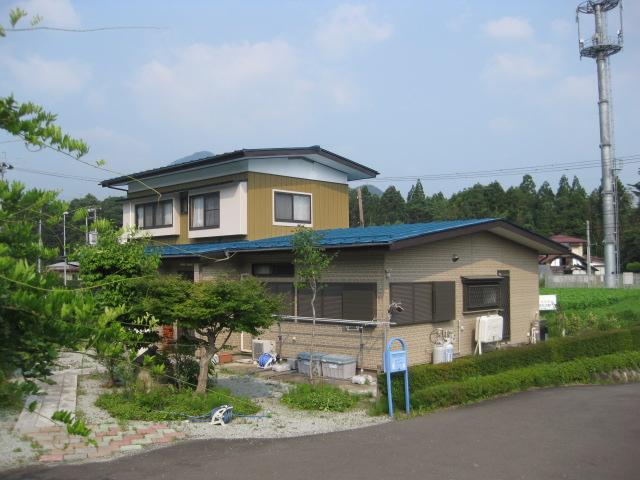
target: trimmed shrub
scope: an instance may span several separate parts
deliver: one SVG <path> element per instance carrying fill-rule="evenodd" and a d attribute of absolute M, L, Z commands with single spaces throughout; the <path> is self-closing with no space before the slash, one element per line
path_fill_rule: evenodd
<path fill-rule="evenodd" d="M 640 262 L 636 262 L 631 262 L 627 263 L 626 267 L 626 271 L 630 272 L 639 273 L 640 273 Z"/>
<path fill-rule="evenodd" d="M 416 365 L 409 368 L 410 391 L 414 392 L 423 388 L 450 382 L 459 382 L 472 377 L 497 374 L 504 371 L 551 362 L 564 362 L 584 357 L 596 357 L 608 354 L 632 350 L 640 350 L 640 326 L 628 329 L 589 333 L 571 337 L 554 338 L 537 344 L 489 352 L 480 356 L 470 356 L 457 359 L 453 363 Z M 394 374 L 392 378 L 395 400 L 401 406 L 404 402 L 403 381 L 402 374 Z M 386 394 L 386 375 L 382 374 L 378 377 L 381 393 Z"/>
<path fill-rule="evenodd" d="M 582 383 L 598 383 L 597 373 L 610 372 L 617 369 L 640 369 L 640 352 L 623 352 L 592 358 L 582 358 L 558 364 L 540 364 L 529 367 L 512 370 L 489 376 L 468 378 L 464 381 L 436 385 L 421 389 L 411 394 L 411 404 L 413 409 L 423 412 L 439 408 L 469 403 L 505 394 L 537 387 L 546 387 Z"/>

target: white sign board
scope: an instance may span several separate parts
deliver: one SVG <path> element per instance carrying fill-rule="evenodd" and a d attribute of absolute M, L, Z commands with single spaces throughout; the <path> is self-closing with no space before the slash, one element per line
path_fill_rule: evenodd
<path fill-rule="evenodd" d="M 557 295 L 539 295 L 539 311 L 553 311 L 557 310 Z"/>

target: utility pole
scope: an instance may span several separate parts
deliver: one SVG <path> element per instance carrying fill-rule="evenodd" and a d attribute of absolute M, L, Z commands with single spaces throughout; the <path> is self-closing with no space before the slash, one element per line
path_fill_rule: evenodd
<path fill-rule="evenodd" d="M 6 172 L 14 168 L 13 165 L 10 164 L 4 161 L 3 161 L 1 162 L 0 163 L 0 177 L 2 181 L 4 181 L 5 175 Z"/>
<path fill-rule="evenodd" d="M 617 251 L 616 216 L 614 178 L 614 161 L 612 153 L 610 102 L 609 67 L 608 57 L 620 51 L 623 43 L 622 20 L 622 5 L 621 0 L 588 0 L 579 4 L 576 11 L 576 19 L 578 26 L 579 45 L 580 57 L 587 57 L 596 59 L 598 81 L 600 142 L 602 173 L 601 183 L 602 187 L 603 217 L 603 235 L 605 270 L 605 285 L 608 289 L 617 287 L 616 277 Z M 607 37 L 607 27 L 606 14 L 620 5 L 620 26 L 616 39 Z M 587 42 L 580 37 L 580 14 L 594 15 L 595 23 L 595 32 Z"/>
<path fill-rule="evenodd" d="M 360 226 L 364 228 L 364 214 L 363 205 L 362 192 L 362 188 L 360 185 L 357 189 L 357 196 L 359 212 L 359 218 Z"/>
<path fill-rule="evenodd" d="M 590 222 L 588 219 L 586 222 L 587 244 L 586 258 L 587 262 L 587 286 L 591 288 L 591 277 L 592 273 L 591 260 L 591 251 L 590 228 Z"/>
<path fill-rule="evenodd" d="M 69 212 L 65 211 L 63 214 L 63 259 L 64 263 L 63 268 L 63 283 L 66 288 L 67 285 L 67 265 L 66 242 L 66 218 Z"/>
<path fill-rule="evenodd" d="M 38 229 L 39 247 L 39 251 L 37 259 L 37 269 L 38 273 L 42 273 L 42 268 L 41 261 L 40 252 L 42 248 L 42 210 L 40 210 L 40 216 L 38 220 Z"/>

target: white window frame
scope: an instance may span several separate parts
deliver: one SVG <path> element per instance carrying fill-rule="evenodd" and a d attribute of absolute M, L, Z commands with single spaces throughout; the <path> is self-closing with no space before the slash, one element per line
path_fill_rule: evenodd
<path fill-rule="evenodd" d="M 272 221 L 273 225 L 278 226 L 284 226 L 295 227 L 300 226 L 312 228 L 313 226 L 313 194 L 309 192 L 297 191 L 293 191 L 278 189 L 272 189 Z M 305 195 L 310 197 L 310 223 L 289 222 L 285 222 L 277 221 L 276 218 L 275 211 L 276 207 L 275 198 L 276 193 L 294 194 L 301 195 Z"/>

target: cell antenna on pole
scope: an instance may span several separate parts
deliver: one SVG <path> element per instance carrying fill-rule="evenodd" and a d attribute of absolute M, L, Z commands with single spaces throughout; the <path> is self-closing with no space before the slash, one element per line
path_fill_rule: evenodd
<path fill-rule="evenodd" d="M 609 75 L 609 66 L 608 57 L 621 51 L 623 45 L 622 0 L 588 0 L 579 4 L 576 10 L 576 20 L 578 27 L 578 37 L 580 58 L 585 57 L 596 59 L 598 80 L 600 143 L 602 171 L 603 235 L 605 267 L 605 285 L 608 289 L 617 287 L 616 275 L 619 274 L 618 267 L 618 252 L 617 211 L 615 160 L 613 154 Z M 581 35 L 581 18 L 586 15 L 593 15 L 595 21 L 593 33 L 586 41 Z M 607 29 L 607 17 L 614 9 L 618 9 L 619 27 L 615 37 L 609 37 Z"/>

